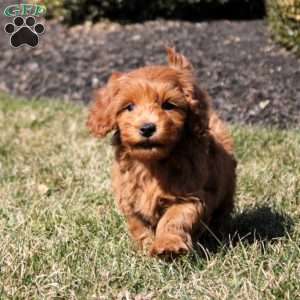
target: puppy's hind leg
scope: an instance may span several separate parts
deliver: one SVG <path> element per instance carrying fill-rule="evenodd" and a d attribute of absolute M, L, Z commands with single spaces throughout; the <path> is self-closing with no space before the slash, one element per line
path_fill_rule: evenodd
<path fill-rule="evenodd" d="M 211 226 L 212 230 L 219 234 L 224 234 L 229 231 L 231 216 L 230 216 L 233 210 L 234 206 L 233 196 L 233 192 L 230 192 L 225 196 L 223 201 L 219 207 L 214 211 L 211 220 Z"/>
<path fill-rule="evenodd" d="M 136 243 L 137 247 L 140 249 L 145 250 L 149 248 L 152 244 L 153 243 L 154 235 L 152 228 L 146 224 L 141 219 L 134 215 L 129 215 L 131 216 L 127 216 L 127 218 L 128 228 L 131 236 Z"/>

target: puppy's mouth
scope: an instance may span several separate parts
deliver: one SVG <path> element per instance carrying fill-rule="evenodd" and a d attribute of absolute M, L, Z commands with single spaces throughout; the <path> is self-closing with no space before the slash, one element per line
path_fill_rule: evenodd
<path fill-rule="evenodd" d="M 138 149 L 150 150 L 155 149 L 161 148 L 164 146 L 160 143 L 155 142 L 151 141 L 150 141 L 146 140 L 148 141 L 143 141 L 136 144 L 135 145 L 134 147 Z"/>
<path fill-rule="evenodd" d="M 132 157 L 142 161 L 157 160 L 161 159 L 165 157 L 169 154 L 169 148 L 167 144 L 153 140 L 149 139 L 146 139 L 131 145 L 130 149 L 129 150 Z"/>

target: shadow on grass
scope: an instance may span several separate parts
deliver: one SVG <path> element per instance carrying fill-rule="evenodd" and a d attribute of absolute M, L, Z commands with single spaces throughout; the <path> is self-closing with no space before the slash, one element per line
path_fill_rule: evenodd
<path fill-rule="evenodd" d="M 248 244 L 252 244 L 257 242 L 264 247 L 270 243 L 274 243 L 280 238 L 288 235 L 293 229 L 293 221 L 287 214 L 277 211 L 275 209 L 265 206 L 256 208 L 246 209 L 241 213 L 234 215 L 231 219 L 226 222 L 228 224 L 222 224 L 222 228 L 217 229 L 213 227 L 200 238 L 198 247 L 199 253 L 204 255 L 216 253 L 221 250 L 225 250 L 225 252 L 239 243 Z"/>

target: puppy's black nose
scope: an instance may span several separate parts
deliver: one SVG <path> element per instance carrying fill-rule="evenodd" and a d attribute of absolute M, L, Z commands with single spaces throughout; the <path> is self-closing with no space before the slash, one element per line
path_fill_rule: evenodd
<path fill-rule="evenodd" d="M 144 137 L 149 137 L 153 135 L 156 130 L 156 125 L 153 123 L 147 123 L 143 125 L 139 130 L 140 135 L 142 135 Z"/>

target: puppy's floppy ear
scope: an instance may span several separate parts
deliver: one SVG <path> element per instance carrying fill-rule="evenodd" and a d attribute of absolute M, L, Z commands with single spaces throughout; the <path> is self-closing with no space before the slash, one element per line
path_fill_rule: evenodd
<path fill-rule="evenodd" d="M 177 70 L 178 72 L 178 78 L 182 89 L 186 99 L 189 105 L 190 113 L 188 119 L 188 126 L 189 130 L 198 136 L 202 136 L 206 132 L 208 128 L 208 124 L 210 105 L 210 99 L 207 93 L 201 89 L 197 86 L 192 64 L 189 61 L 185 56 L 181 54 L 176 52 L 175 48 L 166 48 L 167 52 L 169 66 Z"/>
<path fill-rule="evenodd" d="M 104 137 L 108 133 L 113 130 L 116 126 L 116 111 L 117 107 L 115 102 L 113 98 L 117 92 L 117 88 L 115 82 L 122 74 L 117 72 L 112 74 L 106 86 L 102 88 L 95 91 L 94 96 L 94 100 L 90 109 L 89 115 L 88 117 L 87 126 L 91 133 L 97 137 Z"/>
<path fill-rule="evenodd" d="M 189 130 L 199 137 L 203 136 L 208 130 L 209 125 L 210 107 L 210 98 L 207 93 L 207 92 L 199 88 L 198 86 L 194 85 L 192 92 L 188 92 L 187 97 L 189 103 L 190 113 L 188 117 L 188 126 Z"/>

